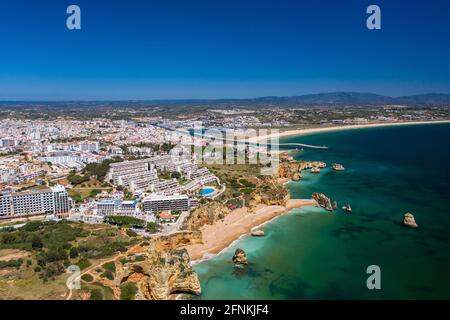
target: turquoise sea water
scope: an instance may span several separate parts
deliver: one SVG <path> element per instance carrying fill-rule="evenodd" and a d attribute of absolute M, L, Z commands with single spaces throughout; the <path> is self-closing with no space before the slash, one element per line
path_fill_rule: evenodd
<path fill-rule="evenodd" d="M 197 299 L 387 299 L 450 298 L 450 211 L 449 206 L 450 184 L 450 125 L 446 124 L 424 125 L 375 128 L 324 133 L 306 136 L 285 138 L 282 142 L 297 142 L 329 146 L 329 150 L 317 150 L 307 149 L 294 155 L 297 159 L 318 160 L 326 161 L 329 167 L 334 162 L 342 163 L 347 169 L 342 172 L 334 172 L 328 167 L 319 174 L 303 173 L 303 181 L 289 185 L 293 198 L 309 198 L 314 191 L 322 192 L 338 202 L 340 208 L 346 201 L 352 205 L 353 211 L 350 215 L 341 211 L 330 213 L 318 208 L 307 208 L 297 209 L 263 226 L 267 236 L 261 238 L 246 236 L 216 257 L 194 266 L 200 278 L 203 292 Z M 381 269 L 381 290 L 368 290 L 366 286 L 366 268 L 370 265 L 378 265 Z M 246 251 L 250 264 L 246 269 L 234 268 L 231 260 L 234 250 L 239 247 Z M 411 229 L 401 225 L 403 214 L 408 211 L 414 214 L 419 228 Z"/>

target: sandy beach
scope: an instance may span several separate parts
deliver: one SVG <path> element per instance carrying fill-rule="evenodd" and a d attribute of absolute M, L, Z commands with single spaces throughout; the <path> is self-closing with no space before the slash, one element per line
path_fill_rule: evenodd
<path fill-rule="evenodd" d="M 347 125 L 326 127 L 322 127 L 302 129 L 287 130 L 285 131 L 279 132 L 279 137 L 302 135 L 317 133 L 326 132 L 345 130 L 359 129 L 379 127 L 393 126 L 410 125 L 432 124 L 441 123 L 450 123 L 450 120 L 444 120 L 440 121 L 419 121 L 403 122 L 381 123 L 362 124 L 354 125 Z M 259 140 L 263 140 L 267 139 L 269 135 L 262 135 L 258 137 L 252 137 L 248 140 L 251 142 L 256 142 Z"/>
<path fill-rule="evenodd" d="M 255 213 L 249 213 L 246 208 L 240 208 L 234 210 L 222 220 L 213 225 L 206 225 L 201 228 L 203 244 L 198 244 L 186 246 L 188 252 L 192 261 L 204 259 L 210 254 L 216 254 L 227 247 L 241 236 L 250 233 L 252 229 L 272 219 L 285 213 L 294 208 L 317 205 L 315 201 L 311 199 L 290 199 L 286 206 L 272 206 L 260 205 L 257 209 Z"/>

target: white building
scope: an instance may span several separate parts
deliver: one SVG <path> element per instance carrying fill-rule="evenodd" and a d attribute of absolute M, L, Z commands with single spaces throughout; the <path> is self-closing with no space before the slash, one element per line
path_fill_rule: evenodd
<path fill-rule="evenodd" d="M 164 195 L 155 194 L 148 197 L 144 198 L 143 202 L 144 212 L 149 213 L 154 213 L 164 211 L 166 210 L 171 211 L 189 211 L 189 197 L 186 195 L 172 195 L 168 196 Z"/>
<path fill-rule="evenodd" d="M 67 214 L 72 206 L 72 200 L 68 195 L 66 190 L 63 186 L 57 185 L 58 186 L 40 190 L 33 190 L 22 192 L 15 192 L 7 191 L 0 193 L 0 218 L 45 214 L 48 215 L 52 214 L 57 215 Z"/>

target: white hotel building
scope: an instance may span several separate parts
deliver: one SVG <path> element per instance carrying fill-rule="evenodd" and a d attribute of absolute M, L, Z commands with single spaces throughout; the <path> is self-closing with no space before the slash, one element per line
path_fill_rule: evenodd
<path fill-rule="evenodd" d="M 190 208 L 190 198 L 186 195 L 161 195 L 155 194 L 150 196 L 143 199 L 144 212 L 149 213 L 155 213 L 167 210 L 170 211 L 188 211 Z"/>
<path fill-rule="evenodd" d="M 58 185 L 49 189 L 37 190 L 33 190 L 22 192 L 18 192 L 4 191 L 0 193 L 0 218 L 11 218 L 19 216 L 38 215 L 51 214 L 58 215 L 67 214 L 72 206 L 72 201 L 63 186 Z"/>

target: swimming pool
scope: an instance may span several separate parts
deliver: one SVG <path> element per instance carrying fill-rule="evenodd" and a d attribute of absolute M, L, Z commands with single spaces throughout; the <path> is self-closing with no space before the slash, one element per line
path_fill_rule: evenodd
<path fill-rule="evenodd" d="M 201 189 L 199 193 L 202 196 L 209 197 L 207 196 L 212 196 L 215 192 L 216 191 L 214 187 L 205 187 Z"/>

